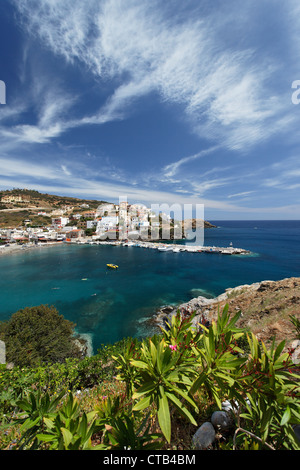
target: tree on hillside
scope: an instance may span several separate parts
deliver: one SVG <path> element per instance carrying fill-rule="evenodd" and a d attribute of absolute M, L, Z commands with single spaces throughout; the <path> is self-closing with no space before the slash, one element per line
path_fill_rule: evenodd
<path fill-rule="evenodd" d="M 9 320 L 0 324 L 0 339 L 5 342 L 6 348 L 6 356 L 7 362 L 11 362 L 19 366 L 34 366 L 43 363 L 63 362 L 68 357 L 73 357 L 83 358 L 82 349 L 74 334 L 74 329 L 75 325 L 59 314 L 55 307 L 46 305 L 40 305 L 33 307 L 27 307 L 14 313 Z"/>

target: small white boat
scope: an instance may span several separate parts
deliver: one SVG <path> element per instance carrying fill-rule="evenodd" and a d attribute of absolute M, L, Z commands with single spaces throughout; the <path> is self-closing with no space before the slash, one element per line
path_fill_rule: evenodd
<path fill-rule="evenodd" d="M 163 247 L 159 247 L 158 250 L 159 251 L 170 251 L 174 249 L 171 247 L 161 246 Z"/>
<path fill-rule="evenodd" d="M 225 249 L 221 250 L 221 253 L 224 254 L 231 255 L 232 253 L 233 252 L 229 249 Z"/>

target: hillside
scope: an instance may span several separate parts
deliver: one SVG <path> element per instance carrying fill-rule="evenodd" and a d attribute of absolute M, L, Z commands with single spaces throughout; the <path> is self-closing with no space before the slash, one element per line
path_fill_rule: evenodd
<path fill-rule="evenodd" d="M 61 196 L 37 192 L 39 191 L 24 189 L 15 189 L 11 190 L 0 191 L 0 195 L 1 209 L 14 210 L 19 208 L 34 209 L 40 209 L 51 210 L 58 209 L 65 207 L 70 210 L 74 208 L 80 210 L 82 204 L 88 204 L 90 208 L 96 209 L 99 204 L 107 202 L 100 200 L 93 200 L 71 197 L 65 196 Z"/>
<path fill-rule="evenodd" d="M 160 324 L 163 318 L 167 315 L 172 315 L 176 312 L 178 308 L 182 311 L 190 312 L 195 311 L 198 321 L 202 314 L 209 320 L 217 318 L 218 310 L 221 312 L 225 304 L 229 304 L 229 311 L 233 313 L 240 310 L 242 314 L 237 324 L 237 326 L 250 330 L 261 340 L 267 344 L 275 337 L 278 344 L 282 339 L 286 341 L 287 348 L 295 338 L 295 329 L 288 316 L 293 315 L 300 320 L 300 278 L 293 277 L 277 281 L 268 281 L 258 282 L 251 285 L 242 285 L 235 288 L 228 289 L 222 294 L 216 298 L 210 299 L 200 296 L 176 308 L 172 307 L 165 307 L 158 312 L 157 320 Z"/>
<path fill-rule="evenodd" d="M 0 191 L 0 228 L 8 228 L 20 226 L 26 219 L 30 219 L 33 225 L 46 225 L 51 224 L 51 218 L 56 211 L 63 210 L 68 216 L 77 213 L 82 213 L 87 210 L 95 211 L 100 204 L 107 204 L 110 202 L 99 200 L 82 199 L 80 198 L 54 195 L 39 192 L 35 190 L 23 189 L 14 189 L 12 190 L 4 190 Z M 198 222 L 203 222 L 196 219 L 191 219 L 185 222 L 185 228 L 195 229 Z M 211 228 L 215 226 L 204 220 L 204 228 Z M 43 211 L 43 215 L 38 213 Z"/>
<path fill-rule="evenodd" d="M 197 219 L 193 218 L 194 219 L 187 219 L 184 221 L 184 225 L 186 229 L 191 229 L 195 230 L 197 227 L 198 225 L 201 229 L 202 225 L 200 224 L 203 223 L 203 221 L 201 219 Z M 204 221 L 204 229 L 205 228 L 215 228 L 216 226 L 207 221 Z"/>
<path fill-rule="evenodd" d="M 72 197 L 45 194 L 34 190 L 22 189 L 14 189 L 12 190 L 0 191 L 0 228 L 9 227 L 15 227 L 21 225 L 26 218 L 31 220 L 33 225 L 43 225 L 51 224 L 51 218 L 56 211 L 63 210 L 68 214 L 77 213 L 82 213 L 88 209 L 95 210 L 98 206 L 107 201 L 95 200 L 90 200 Z M 45 215 L 39 215 L 39 212 L 43 212 Z"/>

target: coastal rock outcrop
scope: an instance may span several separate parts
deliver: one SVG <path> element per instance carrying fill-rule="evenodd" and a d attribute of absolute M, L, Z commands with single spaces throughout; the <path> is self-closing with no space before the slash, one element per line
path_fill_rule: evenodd
<path fill-rule="evenodd" d="M 187 316 L 194 312 L 195 316 L 193 321 L 194 325 L 205 322 L 209 322 L 217 318 L 218 312 L 221 312 L 225 305 L 228 304 L 230 312 L 234 313 L 241 310 L 241 316 L 237 324 L 237 326 L 251 330 L 258 338 L 266 343 L 275 337 L 277 342 L 284 340 L 286 341 L 286 348 L 294 348 L 293 357 L 297 358 L 297 364 L 300 356 L 300 347 L 298 343 L 291 343 L 296 340 L 295 333 L 295 328 L 291 321 L 290 317 L 294 316 L 300 321 L 300 278 L 292 277 L 277 281 L 267 280 L 226 289 L 225 292 L 214 298 L 209 298 L 202 296 L 196 297 L 187 302 L 177 306 L 165 306 L 157 312 L 154 318 L 155 322 L 160 326 L 164 326 L 179 309 L 182 316 Z"/>
<path fill-rule="evenodd" d="M 192 218 L 194 219 L 185 219 L 184 223 L 183 224 L 186 229 L 194 229 L 197 227 L 197 223 L 200 227 L 202 223 L 203 225 L 203 227 L 206 228 L 216 228 L 216 226 L 206 220 L 198 219 Z"/>

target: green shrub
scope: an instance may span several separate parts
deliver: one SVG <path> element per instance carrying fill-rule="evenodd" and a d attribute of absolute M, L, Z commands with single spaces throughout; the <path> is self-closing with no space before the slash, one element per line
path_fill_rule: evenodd
<path fill-rule="evenodd" d="M 44 363 L 49 363 L 62 362 L 68 357 L 83 357 L 74 337 L 74 324 L 62 317 L 54 307 L 50 307 L 46 305 L 21 309 L 17 312 L 6 322 L 0 323 L 0 338 L 6 343 L 6 352 L 7 362 L 13 362 L 14 364 L 22 367 L 27 366 L 35 366 Z"/>
<path fill-rule="evenodd" d="M 270 350 L 253 335 L 235 327 L 239 313 L 231 317 L 227 305 L 208 328 L 202 325 L 193 326 L 193 317 L 183 318 L 178 314 L 172 318 L 168 329 L 162 329 L 161 335 L 155 335 L 140 341 L 128 338 L 116 344 L 101 348 L 96 356 L 82 360 L 69 359 L 60 364 L 34 368 L 15 368 L 10 371 L 1 368 L 0 395 L 2 399 L 2 410 L 14 410 L 14 417 L 11 422 L 20 426 L 21 436 L 16 448 L 29 449 L 60 449 L 64 450 L 95 449 L 158 449 L 162 446 L 168 447 L 172 442 L 172 427 L 175 422 L 191 423 L 195 426 L 202 422 L 206 396 L 212 409 L 221 409 L 223 399 L 229 400 L 235 410 L 233 432 L 220 448 L 251 449 L 300 450 L 292 427 L 300 420 L 299 401 L 299 373 L 291 361 L 290 352 L 284 353 L 284 341 L 275 347 L 274 341 Z M 72 393 L 83 385 L 93 387 L 93 393 L 102 393 L 101 382 L 107 380 L 108 390 L 116 370 L 122 387 L 93 402 L 92 397 L 88 407 Z M 38 382 L 44 391 L 33 390 Z M 248 344 L 246 350 L 241 347 L 246 339 Z M 70 389 L 68 396 L 64 395 L 64 390 Z M 163 435 L 156 433 L 159 427 Z"/>

